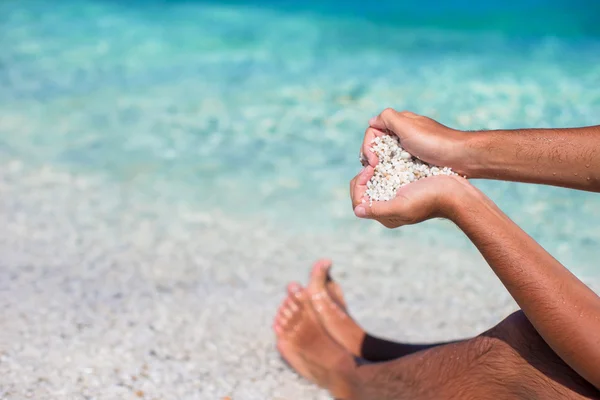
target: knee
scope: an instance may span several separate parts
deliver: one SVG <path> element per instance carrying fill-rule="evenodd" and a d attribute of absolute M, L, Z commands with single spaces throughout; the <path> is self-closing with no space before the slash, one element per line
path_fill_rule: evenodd
<path fill-rule="evenodd" d="M 481 335 L 488 344 L 490 348 L 489 357 L 490 362 L 509 366 L 509 370 L 519 370 L 523 366 L 533 367 L 530 371 L 538 371 L 545 370 L 548 365 L 554 365 L 556 368 L 566 366 L 558 356 L 553 351 L 538 333 L 522 311 L 517 311 L 509 316 L 493 328 Z M 505 372 L 510 374 L 510 371 Z"/>
<path fill-rule="evenodd" d="M 492 342 L 499 342 L 509 343 L 514 346 L 520 343 L 526 343 L 531 344 L 534 342 L 539 341 L 543 342 L 543 339 L 539 335 L 522 310 L 520 310 L 511 314 L 497 325 L 479 336 L 488 338 Z"/>
<path fill-rule="evenodd" d="M 541 356 L 545 356 L 552 352 L 546 343 L 538 333 L 522 311 L 517 311 L 510 315 L 494 327 L 480 335 L 477 339 L 484 343 L 487 348 L 488 361 L 493 364 L 497 361 L 505 366 L 509 365 L 513 367 L 530 362 L 532 358 L 537 358 Z"/>
<path fill-rule="evenodd" d="M 506 318 L 497 325 L 498 329 L 504 329 L 522 332 L 522 333 L 527 334 L 533 333 L 537 335 L 537 332 L 527 317 L 522 310 L 520 310 L 513 313 Z"/>
<path fill-rule="evenodd" d="M 500 379 L 510 391 L 515 398 L 534 398 L 538 397 L 547 398 L 548 393 L 567 395 L 572 392 L 585 393 L 597 393 L 561 359 L 554 352 L 538 333 L 522 311 L 518 311 L 512 314 L 493 328 L 479 336 L 478 339 L 486 343 L 487 349 L 485 362 L 488 373 L 493 373 L 494 379 Z"/>

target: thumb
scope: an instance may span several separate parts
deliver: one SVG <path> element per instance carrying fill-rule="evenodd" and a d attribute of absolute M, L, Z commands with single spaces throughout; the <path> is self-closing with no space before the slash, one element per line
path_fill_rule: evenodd
<path fill-rule="evenodd" d="M 370 219 L 374 219 L 385 218 L 393 216 L 394 212 L 394 208 L 391 201 L 375 201 L 370 205 L 367 203 L 363 203 L 356 206 L 354 210 L 356 216 L 360 218 Z"/>

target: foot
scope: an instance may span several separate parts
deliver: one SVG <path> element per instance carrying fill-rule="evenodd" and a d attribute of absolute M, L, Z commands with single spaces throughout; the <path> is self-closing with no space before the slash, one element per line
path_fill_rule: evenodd
<path fill-rule="evenodd" d="M 281 305 L 275 318 L 274 327 L 277 337 L 277 348 L 281 355 L 296 372 L 305 378 L 325 389 L 337 398 L 348 397 L 352 382 L 354 362 L 353 356 L 331 338 L 320 324 L 306 291 L 297 283 L 291 283 L 288 287 L 288 296 Z"/>
<path fill-rule="evenodd" d="M 311 302 L 318 316 L 321 323 L 325 329 L 333 338 L 336 341 L 351 353 L 356 356 L 361 357 L 361 349 L 365 336 L 365 332 L 352 318 L 348 312 L 341 287 L 334 281 L 330 277 L 329 272 L 332 264 L 330 260 L 323 259 L 316 262 L 313 267 L 311 274 L 310 282 L 307 289 L 310 296 Z"/>

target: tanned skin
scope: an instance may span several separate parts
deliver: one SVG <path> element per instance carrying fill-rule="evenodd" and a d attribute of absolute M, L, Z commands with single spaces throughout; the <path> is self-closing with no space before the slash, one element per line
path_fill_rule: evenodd
<path fill-rule="evenodd" d="M 370 121 L 370 126 L 365 135 L 363 150 L 370 164 L 350 183 L 355 214 L 360 217 L 375 219 L 390 228 L 416 223 L 435 217 L 449 218 L 469 237 L 521 308 L 535 329 L 560 358 L 595 387 L 600 388 L 600 298 L 515 224 L 483 194 L 464 179 L 455 177 L 434 177 L 415 182 L 400 189 L 395 200 L 384 202 L 374 202 L 372 207 L 362 202 L 368 182 L 378 161 L 369 149 L 372 138 L 386 133 L 397 134 L 404 148 L 424 161 L 449 167 L 470 178 L 484 178 L 544 184 L 600 192 L 600 127 L 474 132 L 462 132 L 444 126 L 431 119 L 408 112 L 399 112 L 389 109 Z"/>
<path fill-rule="evenodd" d="M 296 372 L 330 392 L 335 398 L 354 399 L 537 399 L 599 399 L 600 393 L 600 298 L 573 275 L 506 216 L 494 203 L 461 176 L 439 176 L 423 179 L 401 188 L 393 200 L 370 204 L 365 197 L 366 187 L 378 162 L 377 157 L 369 150 L 372 139 L 383 134 L 396 134 L 405 149 L 428 163 L 449 167 L 470 178 L 488 178 L 547 184 L 599 192 L 600 161 L 597 151 L 600 146 L 600 132 L 598 127 L 551 130 L 496 131 L 472 133 L 454 130 L 416 114 L 388 109 L 370 121 L 362 148 L 366 166 L 351 182 L 350 189 L 354 212 L 359 218 L 375 219 L 390 229 L 439 217 L 451 220 L 469 237 L 522 309 L 508 317 L 493 328 L 473 338 L 449 343 L 410 345 L 376 338 L 366 333 L 349 315 L 341 289 L 329 276 L 330 261 L 322 260 L 315 264 L 308 287 L 293 283 L 288 286 L 288 295 L 281 305 L 274 322 L 278 351 Z"/>

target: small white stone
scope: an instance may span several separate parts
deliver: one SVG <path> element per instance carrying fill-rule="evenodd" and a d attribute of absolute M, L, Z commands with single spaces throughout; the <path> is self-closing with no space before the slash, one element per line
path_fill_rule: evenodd
<path fill-rule="evenodd" d="M 412 156 L 412 155 L 401 147 L 398 137 L 391 135 L 384 135 L 373 140 L 371 150 L 378 156 L 379 162 L 375 168 L 373 177 L 367 184 L 367 189 L 366 193 L 369 197 L 371 206 L 373 201 L 386 201 L 395 198 L 397 190 L 401 187 L 417 180 L 432 176 L 441 175 L 456 175 L 449 167 L 443 167 L 431 166 Z"/>

